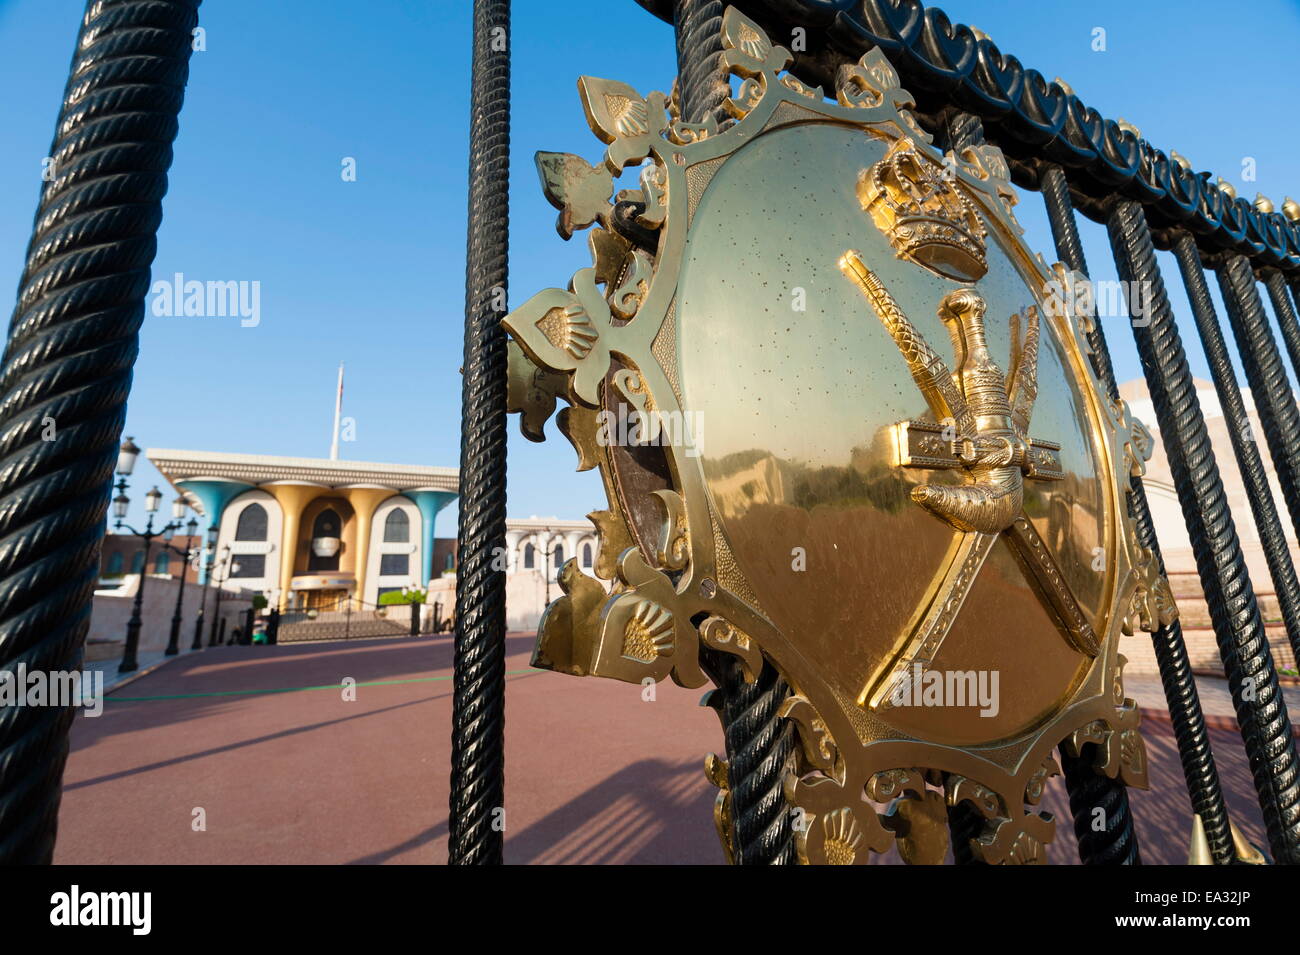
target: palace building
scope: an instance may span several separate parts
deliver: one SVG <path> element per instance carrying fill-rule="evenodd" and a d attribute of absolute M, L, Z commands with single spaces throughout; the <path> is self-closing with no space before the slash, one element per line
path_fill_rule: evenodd
<path fill-rule="evenodd" d="M 270 604 L 283 610 L 333 609 L 349 598 L 364 605 L 374 605 L 385 592 L 424 588 L 449 567 L 436 565 L 436 553 L 440 550 L 434 532 L 436 514 L 458 496 L 458 470 L 450 468 L 186 450 L 150 449 L 145 453 L 162 474 L 207 520 L 220 526 L 216 548 L 230 566 L 216 569 L 213 575 L 267 596 Z"/>
<path fill-rule="evenodd" d="M 384 593 L 406 589 L 422 590 L 449 611 L 454 602 L 455 538 L 435 536 L 435 516 L 458 495 L 458 470 L 450 468 L 186 450 L 149 449 L 145 455 L 196 511 L 218 527 L 214 580 L 229 587 L 266 595 L 269 605 L 285 611 L 341 609 L 349 599 L 354 609 L 375 606 Z M 597 539 L 591 521 L 532 517 L 507 520 L 507 612 L 510 629 L 533 629 L 547 603 L 560 594 L 555 573 L 571 557 L 585 573 L 593 573 Z M 141 544 L 133 535 L 108 535 L 101 574 L 108 582 L 140 571 Z M 154 553 L 148 573 L 170 572 Z"/>

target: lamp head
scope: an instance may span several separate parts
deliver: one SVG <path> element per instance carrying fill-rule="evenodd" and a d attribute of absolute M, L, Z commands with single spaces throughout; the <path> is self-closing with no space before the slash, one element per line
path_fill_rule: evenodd
<path fill-rule="evenodd" d="M 133 437 L 127 437 L 120 446 L 117 467 L 117 473 L 122 476 L 131 476 L 141 449 L 134 444 Z"/>

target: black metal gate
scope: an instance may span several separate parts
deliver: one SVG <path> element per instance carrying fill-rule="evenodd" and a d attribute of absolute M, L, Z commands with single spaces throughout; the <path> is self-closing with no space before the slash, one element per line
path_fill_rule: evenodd
<path fill-rule="evenodd" d="M 1120 278 L 1149 288 L 1149 322 L 1133 322 L 1133 332 L 1196 559 L 1275 863 L 1300 862 L 1300 769 L 1276 670 L 1155 251 L 1173 250 L 1225 413 L 1245 420 L 1245 408 L 1206 273 L 1216 279 L 1293 525 L 1300 529 L 1300 415 L 1263 302 L 1268 297 L 1292 368 L 1300 372 L 1300 209 L 1254 205 L 1140 138 L 1129 125 L 1098 115 L 1068 89 L 1005 55 L 989 40 L 932 8 L 889 0 L 735 0 L 735 5 L 775 37 L 803 27 L 808 49 L 796 52 L 792 72 L 808 84 L 824 84 L 874 46 L 881 49 L 918 99 L 918 119 L 941 143 L 958 151 L 986 140 L 1005 152 L 1016 184 L 1043 195 L 1060 260 L 1087 274 L 1075 214 L 1105 224 Z M 0 376 L 0 665 L 57 670 L 80 666 L 111 479 L 121 433 L 199 0 L 96 0 L 87 6 L 53 147 L 57 175 L 44 185 Z M 504 573 L 492 560 L 505 535 L 505 342 L 496 306 L 506 289 L 509 85 L 509 0 L 475 0 L 473 77 L 450 852 L 453 863 L 499 863 L 502 837 L 492 818 L 503 802 Z M 723 667 L 717 675 L 733 782 L 735 848 L 740 862 L 790 862 L 789 822 L 779 787 L 791 737 L 776 714 L 789 690 L 769 666 L 753 685 Z M 51 859 L 71 710 L 11 708 L 0 715 L 0 862 L 47 862 Z M 1216 864 L 1234 861 L 1233 838 L 1181 629 L 1176 622 L 1152 635 L 1191 801 Z M 719 111 L 728 89 L 720 63 L 722 0 L 639 0 L 650 12 L 675 26 L 683 119 L 694 122 Z M 1083 860 L 1090 864 L 1139 861 L 1122 788 L 1065 767 Z M 1235 434 L 1233 441 L 1292 648 L 1300 650 L 1300 588 L 1255 443 Z M 1159 553 L 1143 483 L 1134 478 L 1128 500 L 1145 546 Z M 1095 370 L 1113 399 L 1119 397 L 1104 332 L 1098 323 L 1089 333 Z M 59 420 L 61 441 L 40 440 L 45 416 Z M 1107 807 L 1105 832 L 1087 826 L 1094 806 Z"/>
<path fill-rule="evenodd" d="M 1106 226 L 1120 278 L 1147 289 L 1146 317 L 1131 324 L 1191 541 L 1275 862 L 1300 862 L 1300 783 L 1294 739 L 1273 659 L 1156 255 L 1157 247 L 1175 252 L 1225 413 L 1245 421 L 1245 408 L 1209 294 L 1206 270 L 1216 277 L 1293 523 L 1300 525 L 1300 415 L 1265 314 L 1259 283 L 1267 290 L 1294 369 L 1300 372 L 1300 331 L 1295 304 L 1300 291 L 1300 208 L 1254 205 L 1146 141 L 1128 124 L 1100 116 L 1064 86 L 1004 55 L 990 40 L 933 8 L 884 0 L 830 4 L 784 0 L 735 0 L 735 5 L 774 37 L 799 28 L 807 39 L 790 72 L 809 86 L 833 88 L 836 71 L 877 46 L 918 98 L 918 120 L 942 145 L 957 152 L 986 141 L 1002 148 L 1016 185 L 1042 194 L 1060 260 L 1087 276 L 1075 210 Z M 491 33 L 508 27 L 509 3 L 476 0 L 464 431 L 461 566 L 482 571 L 462 578 L 458 599 L 458 672 L 452 807 L 452 862 L 500 862 L 501 839 L 488 822 L 500 799 L 503 575 L 488 570 L 504 516 L 504 343 L 487 302 L 488 289 L 505 287 L 504 158 L 509 132 L 507 55 L 489 47 Z M 775 715 L 788 689 L 770 668 L 751 685 L 724 670 L 717 674 L 733 790 L 733 840 L 739 862 L 782 863 L 793 857 L 779 784 L 791 743 Z M 1152 636 L 1191 801 L 1215 864 L 1235 862 L 1237 853 L 1181 628 L 1176 620 Z M 675 28 L 682 120 L 719 119 L 730 88 L 721 61 L 722 0 L 637 0 Z M 1123 789 L 1067 763 L 1065 769 L 1083 862 L 1134 864 L 1140 860 Z M 1236 432 L 1232 438 L 1293 650 L 1300 650 L 1297 578 L 1255 444 Z M 1142 542 L 1164 566 L 1141 479 L 1133 478 L 1128 502 Z M 1098 322 L 1088 333 L 1094 368 L 1113 402 L 1120 398 L 1104 333 Z M 1107 808 L 1105 832 L 1091 830 L 1092 809 Z M 497 208 L 474 199 L 497 195 Z"/>

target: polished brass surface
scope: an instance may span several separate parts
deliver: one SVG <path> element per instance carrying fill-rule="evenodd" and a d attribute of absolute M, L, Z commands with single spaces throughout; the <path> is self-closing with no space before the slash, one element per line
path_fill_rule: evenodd
<path fill-rule="evenodd" d="M 797 847 L 805 863 L 857 863 L 895 847 L 907 863 L 938 863 L 947 849 L 946 807 L 967 801 L 985 822 L 970 848 L 987 863 L 1039 863 L 1056 821 L 1035 808 L 1056 767 L 1053 750 L 1095 754 L 1095 771 L 1138 787 L 1147 783 L 1136 705 L 1123 694 L 1119 633 L 1166 623 L 1177 612 L 1152 555 L 1138 547 L 1122 493 L 1151 451 L 1150 433 L 1100 392 L 1086 355 L 1083 278 L 1029 253 L 1021 240 L 1005 159 L 989 145 L 942 155 L 910 114 L 911 99 L 879 50 L 840 72 L 831 100 L 782 72 L 790 55 L 732 7 L 723 16 L 724 64 L 739 80 L 726 123 L 682 124 L 672 98 L 585 76 L 578 83 L 586 118 L 607 148 L 602 163 L 543 153 L 538 166 L 562 234 L 590 223 L 593 266 L 520 305 L 502 322 L 528 361 L 511 361 L 512 406 L 533 438 L 556 399 L 569 403 L 560 420 L 584 467 L 599 467 L 610 508 L 592 513 L 601 541 L 593 579 L 569 562 L 559 576 L 564 595 L 543 616 L 535 663 L 568 673 L 701 686 L 700 646 L 738 656 L 751 679 L 766 658 L 796 690 L 782 711 L 799 734 L 801 761 L 784 782 L 788 800 L 803 813 Z M 617 230 L 604 177 L 638 165 L 640 188 L 618 194 L 645 207 L 636 226 L 657 236 L 654 246 Z M 731 858 L 725 764 L 711 756 L 707 775 L 720 789 L 714 816 Z M 625 441 L 608 422 L 631 415 L 639 425 Z"/>

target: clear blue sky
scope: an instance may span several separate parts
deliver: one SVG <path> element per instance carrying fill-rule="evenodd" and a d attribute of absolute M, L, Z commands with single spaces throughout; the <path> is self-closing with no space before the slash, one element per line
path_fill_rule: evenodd
<path fill-rule="evenodd" d="M 231 318 L 146 318 L 126 429 L 141 445 L 309 456 L 328 455 L 337 363 L 348 362 L 344 414 L 356 418 L 356 441 L 342 445 L 345 459 L 455 466 L 458 458 L 470 28 L 468 0 L 210 0 L 200 9 L 208 50 L 194 54 L 154 276 L 261 282 L 261 324 L 247 329 Z M 953 20 L 976 24 L 1027 65 L 1063 78 L 1106 116 L 1125 116 L 1155 143 L 1235 182 L 1244 195 L 1300 193 L 1300 157 L 1293 119 L 1295 52 L 1300 46 L 1300 13 L 1295 2 L 1256 0 L 1230 8 L 1203 0 L 1047 3 L 1036 0 L 952 0 L 944 6 Z M 554 212 L 538 190 L 531 154 L 542 149 L 601 155 L 581 116 L 574 79 L 583 73 L 625 80 L 642 91 L 670 88 L 675 64 L 670 30 L 629 0 L 515 0 L 511 306 L 545 286 L 563 286 L 576 268 L 589 264 L 582 236 L 566 244 L 554 233 Z M 16 288 L 83 0 L 0 0 L 0 123 L 0 279 Z M 550 423 L 551 442 L 535 446 L 519 437 L 513 420 L 509 514 L 576 517 L 604 504 L 595 475 L 573 473 L 573 451 Z M 1020 210 L 1031 246 L 1054 258 L 1039 201 L 1027 195 Z M 1083 224 L 1094 278 L 1114 277 L 1103 229 Z M 1182 288 L 1166 256 L 1166 275 L 1183 321 L 1194 371 L 1207 378 L 1203 354 L 1192 339 Z M 1141 374 L 1126 328 L 1109 332 L 1121 381 Z M 133 519 L 156 472 L 143 464 L 133 485 Z M 1256 159 L 1258 182 L 1239 181 L 1245 156 Z M 341 181 L 341 160 L 356 157 L 357 182 Z M 1092 51 L 1093 27 L 1107 30 L 1107 51 Z M 439 534 L 454 534 L 454 510 L 440 517 Z"/>

